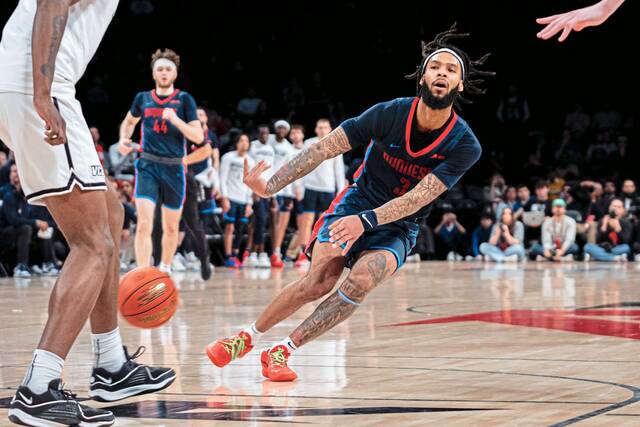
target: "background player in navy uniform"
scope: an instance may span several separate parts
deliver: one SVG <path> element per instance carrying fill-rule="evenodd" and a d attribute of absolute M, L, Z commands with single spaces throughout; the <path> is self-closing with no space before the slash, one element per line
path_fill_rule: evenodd
<path fill-rule="evenodd" d="M 461 177 L 480 158 L 481 146 L 467 123 L 452 110 L 453 103 L 462 99 L 462 92 L 475 94 L 484 92 L 476 86 L 488 72 L 479 71 L 487 56 L 474 62 L 461 50 L 448 43 L 450 39 L 465 36 L 455 33 L 455 27 L 438 35 L 434 41 L 423 45 L 423 57 L 413 77 L 417 79 L 418 96 L 414 98 L 401 98 L 375 105 L 360 116 L 346 121 L 324 138 L 307 148 L 273 175 L 267 182 L 260 176 L 267 167 L 262 161 L 250 170 L 245 166 L 245 183 L 260 196 L 269 197 L 292 182 L 304 176 L 325 160 L 367 144 L 366 156 L 354 186 L 347 187 L 339 194 L 316 224 L 311 265 L 305 277 L 284 288 L 252 325 L 234 336 L 211 343 L 207 348 L 207 354 L 214 364 L 221 367 L 252 350 L 261 334 L 293 314 L 305 304 L 318 299 L 331 292 L 346 266 L 351 268 L 349 274 L 336 291 L 327 298 L 286 338 L 261 354 L 262 374 L 272 381 L 293 381 L 297 376 L 287 365 L 288 358 L 298 347 L 316 338 L 350 316 L 376 286 L 392 275 L 403 263 L 415 243 L 419 228 L 417 221 L 426 216 L 437 197 L 456 184 Z"/>
<path fill-rule="evenodd" d="M 162 220 L 163 230 L 160 269 L 169 273 L 173 257 L 177 248 L 179 237 L 179 225 L 186 191 L 186 172 L 183 160 L 186 154 L 186 139 L 200 145 L 204 139 L 201 123 L 197 117 L 195 100 L 188 93 L 173 88 L 181 58 L 170 49 L 156 51 L 152 56 L 151 66 L 156 84 L 155 90 L 138 93 L 120 128 L 120 146 L 122 154 L 128 154 L 132 149 L 130 139 L 137 123 L 141 121 L 141 136 L 140 157 L 136 164 L 136 180 L 134 193 L 138 218 L 135 246 L 136 260 L 138 266 L 150 266 L 152 247 L 151 235 L 153 227 L 155 207 L 159 199 L 162 198 Z"/>

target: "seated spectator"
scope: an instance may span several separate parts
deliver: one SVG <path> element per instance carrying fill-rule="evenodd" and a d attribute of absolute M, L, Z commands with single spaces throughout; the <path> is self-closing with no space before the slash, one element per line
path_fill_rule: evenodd
<path fill-rule="evenodd" d="M 540 261 L 546 259 L 550 261 L 574 261 L 574 255 L 579 252 L 579 247 L 575 244 L 576 230 L 576 221 L 572 218 L 566 215 L 566 202 L 562 199 L 555 199 L 552 203 L 552 217 L 546 218 L 542 226 L 542 244 L 538 243 L 531 248 L 530 255 L 531 259 Z"/>
<path fill-rule="evenodd" d="M 633 180 L 628 179 L 623 182 L 622 191 L 620 197 L 623 202 L 623 205 L 627 213 L 627 219 L 636 222 L 640 207 L 640 198 L 636 191 L 636 186 Z"/>
<path fill-rule="evenodd" d="M 596 261 L 627 261 L 627 256 L 631 251 L 630 245 L 632 236 L 633 228 L 631 223 L 624 218 L 625 212 L 623 202 L 619 199 L 615 199 L 611 201 L 609 208 L 609 213 L 602 218 L 599 225 L 596 244 L 588 243 L 584 248 L 586 261 L 593 257 Z"/>
<path fill-rule="evenodd" d="M 42 269 L 42 273 L 54 275 L 58 273 L 53 262 L 53 250 L 51 237 L 53 230 L 47 221 L 40 219 L 35 219 L 31 213 L 32 207 L 28 204 L 21 187 L 17 167 L 13 165 L 10 172 L 11 189 L 5 192 L 2 199 L 2 208 L 0 212 L 0 246 L 5 248 L 15 246 L 17 264 L 14 270 L 14 277 L 31 277 L 29 266 L 29 248 L 33 234 L 37 232 L 42 249 L 44 263 Z"/>
<path fill-rule="evenodd" d="M 434 230 L 436 236 L 437 236 L 441 252 L 447 253 L 447 260 L 451 261 L 462 260 L 467 251 L 466 246 L 466 230 L 458 221 L 455 213 L 451 212 L 445 212 L 442 217 L 440 224 Z"/>
<path fill-rule="evenodd" d="M 517 187 L 517 199 L 513 207 L 514 212 L 514 216 L 516 220 L 521 220 L 522 216 L 524 212 L 524 208 L 531 200 L 531 196 L 529 188 L 524 184 L 522 184 Z"/>
<path fill-rule="evenodd" d="M 119 150 L 119 144 L 115 143 L 110 146 L 108 150 L 108 162 L 107 160 L 109 174 L 119 180 L 134 180 L 134 163 L 138 155 L 138 151 L 136 148 L 127 154 L 122 154 Z M 138 144 L 131 143 L 132 147 L 137 148 Z"/>
<path fill-rule="evenodd" d="M 524 259 L 525 253 L 523 244 L 524 234 L 524 227 L 522 223 L 514 219 L 513 211 L 509 208 L 505 208 L 499 221 L 493 227 L 489 241 L 480 245 L 480 252 L 488 259 L 497 262 L 511 261 L 514 262 Z"/>
<path fill-rule="evenodd" d="M 523 221 L 526 226 L 526 241 L 530 242 L 534 241 L 539 242 L 541 238 L 541 226 L 545 217 L 551 216 L 551 202 L 549 198 L 549 187 L 547 181 L 538 181 L 535 186 L 535 197 L 524 206 Z M 532 212 L 539 213 L 538 215 L 525 215 L 525 213 L 534 213 Z"/>
<path fill-rule="evenodd" d="M 498 203 L 496 207 L 496 218 L 501 217 L 502 210 L 506 207 L 511 208 L 515 213 L 515 207 L 518 201 L 517 195 L 516 188 L 512 186 L 508 186 L 504 194 L 503 200 Z"/>
<path fill-rule="evenodd" d="M 490 240 L 493 223 L 493 219 L 492 215 L 488 214 L 483 214 L 480 219 L 480 223 L 474 230 L 472 234 L 472 249 L 471 247 L 472 256 L 476 259 L 482 258 L 482 254 L 480 252 L 480 245 Z"/>

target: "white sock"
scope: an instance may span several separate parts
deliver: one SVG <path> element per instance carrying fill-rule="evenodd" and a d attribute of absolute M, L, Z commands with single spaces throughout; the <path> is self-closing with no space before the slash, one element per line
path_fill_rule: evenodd
<path fill-rule="evenodd" d="M 281 253 L 281 248 L 279 247 L 273 249 L 273 253 L 278 255 L 279 257 Z"/>
<path fill-rule="evenodd" d="M 272 349 L 280 345 L 284 346 L 289 352 L 291 354 L 299 348 L 293 343 L 293 342 L 290 337 L 286 337 L 285 339 L 275 344 L 272 348 Z"/>
<path fill-rule="evenodd" d="M 256 327 L 254 322 L 247 328 L 243 330 L 243 331 L 251 337 L 251 344 L 255 346 L 255 345 L 259 340 L 263 333 L 263 332 L 258 331 Z"/>
<path fill-rule="evenodd" d="M 91 337 L 95 362 L 94 367 L 98 368 L 102 368 L 112 373 L 118 372 L 122 367 L 126 361 L 121 338 L 119 331 L 119 327 L 109 332 L 100 334 L 91 334 Z"/>
<path fill-rule="evenodd" d="M 34 394 L 41 394 L 47 391 L 48 387 L 50 381 L 60 378 L 64 364 L 64 360 L 54 353 L 40 349 L 36 349 L 33 354 L 33 357 L 23 381 L 22 385 L 27 386 Z"/>
<path fill-rule="evenodd" d="M 171 274 L 172 270 L 171 266 L 166 264 L 162 262 L 161 261 L 158 267 L 159 270 L 166 273 Z"/>

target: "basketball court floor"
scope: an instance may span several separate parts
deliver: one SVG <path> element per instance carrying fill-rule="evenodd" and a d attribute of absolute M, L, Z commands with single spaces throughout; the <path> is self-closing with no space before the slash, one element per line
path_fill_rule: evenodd
<path fill-rule="evenodd" d="M 179 377 L 166 392 L 104 405 L 118 415 L 118 426 L 292 425 L 469 426 L 609 426 L 640 425 L 640 274 L 640 265 L 584 263 L 556 265 L 529 262 L 523 265 L 432 262 L 406 265 L 399 274 L 374 291 L 352 318 L 297 352 L 290 363 L 300 376 L 294 383 L 271 383 L 260 376 L 258 350 L 222 370 L 211 364 L 202 349 L 214 338 L 231 335 L 252 322 L 266 303 L 291 280 L 303 273 L 297 270 L 274 271 L 217 269 L 212 279 L 204 284 L 194 274 L 174 275 L 182 298 L 176 315 L 167 325 L 155 330 L 141 330 L 122 324 L 123 336 L 129 347 L 146 346 L 142 362 L 175 367 Z M 23 374 L 47 316 L 47 299 L 54 279 L 40 278 L 29 280 L 2 279 L 0 285 L 0 425 L 6 425 L 7 404 Z M 72 350 L 65 367 L 64 381 L 80 396 L 86 396 L 92 360 L 89 336 L 85 331 Z M 264 345 L 283 338 L 314 308 L 310 306 L 264 336 Z"/>

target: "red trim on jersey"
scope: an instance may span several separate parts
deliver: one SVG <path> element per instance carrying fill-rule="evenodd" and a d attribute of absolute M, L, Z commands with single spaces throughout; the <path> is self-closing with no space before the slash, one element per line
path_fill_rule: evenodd
<path fill-rule="evenodd" d="M 435 141 L 423 149 L 417 152 L 413 152 L 411 149 L 410 142 L 412 123 L 415 116 L 415 112 L 420 98 L 416 97 L 412 104 L 406 124 L 405 135 L 405 142 L 406 150 L 410 156 L 414 158 L 422 156 L 434 150 L 446 138 L 457 122 L 458 116 L 453 110 L 453 117 L 449 124 L 442 132 Z"/>
<path fill-rule="evenodd" d="M 180 91 L 179 89 L 175 89 L 173 93 L 163 100 L 159 98 L 156 94 L 156 90 L 155 89 L 151 91 L 151 95 L 154 101 L 159 104 L 163 105 L 167 103 L 173 99 Z"/>
<path fill-rule="evenodd" d="M 334 212 L 336 207 L 342 200 L 347 191 L 355 186 L 355 185 L 345 187 L 339 194 L 335 197 L 330 206 L 319 218 L 315 224 L 313 228 L 311 237 L 305 249 L 306 253 L 310 248 L 312 243 L 316 240 L 318 233 L 323 225 L 325 220 L 325 216 Z"/>
<path fill-rule="evenodd" d="M 364 170 L 367 159 L 366 155 L 362 163 L 358 169 L 356 171 L 353 176 L 354 181 L 358 179 Z M 367 153 L 373 143 L 372 139 L 364 153 Z"/>

